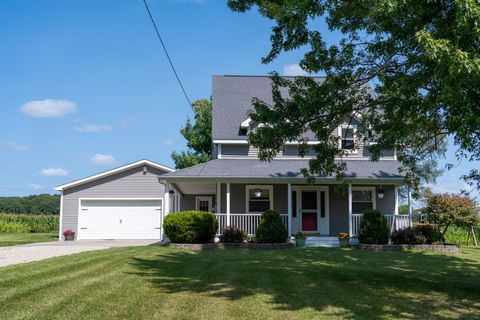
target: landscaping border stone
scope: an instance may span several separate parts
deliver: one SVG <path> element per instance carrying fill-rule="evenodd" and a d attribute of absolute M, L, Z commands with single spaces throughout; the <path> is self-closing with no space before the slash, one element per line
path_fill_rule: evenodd
<path fill-rule="evenodd" d="M 461 248 L 459 245 L 451 244 L 431 244 L 433 245 L 425 244 L 420 245 L 398 244 L 399 245 L 391 244 L 386 245 L 376 244 L 359 244 L 355 247 L 365 250 L 374 251 L 390 251 L 407 250 L 411 249 L 416 250 L 432 251 L 436 251 L 446 253 L 457 254 L 461 252 Z"/>
<path fill-rule="evenodd" d="M 216 249 L 214 248 L 222 249 L 233 248 L 256 249 L 285 249 L 294 247 L 294 243 L 219 243 L 215 243 L 196 244 L 176 243 L 171 243 L 166 245 L 173 248 L 194 250 L 211 249 Z"/>

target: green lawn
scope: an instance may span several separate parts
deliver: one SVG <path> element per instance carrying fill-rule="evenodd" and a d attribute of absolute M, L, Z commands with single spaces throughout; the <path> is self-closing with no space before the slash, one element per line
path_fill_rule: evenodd
<path fill-rule="evenodd" d="M 9 246 L 23 244 L 39 242 L 54 241 L 58 239 L 58 233 L 0 233 L 0 247 L 5 246 Z"/>
<path fill-rule="evenodd" d="M 448 255 L 418 252 L 400 252 L 374 253 L 353 249 L 237 250 L 221 250 L 185 251 L 160 247 L 139 247 L 135 248 L 121 248 L 85 253 L 0 269 L 0 319 L 230 319 L 461 319 L 480 319 L 480 249 L 464 248 L 461 255 Z"/>

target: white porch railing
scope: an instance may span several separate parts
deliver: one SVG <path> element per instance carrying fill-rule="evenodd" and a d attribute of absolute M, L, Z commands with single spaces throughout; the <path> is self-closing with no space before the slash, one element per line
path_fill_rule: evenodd
<path fill-rule="evenodd" d="M 249 235 L 255 235 L 258 225 L 261 219 L 261 213 L 231 213 L 230 216 L 230 225 L 238 228 L 244 231 Z M 223 213 L 217 213 L 216 216 L 219 226 L 217 231 L 217 235 L 221 235 L 225 227 L 227 227 L 227 214 Z M 280 214 L 282 220 L 286 228 L 288 224 L 288 214 Z"/>
<path fill-rule="evenodd" d="M 409 215 L 399 215 L 385 214 L 385 215 L 390 232 L 391 233 L 397 230 L 403 229 L 409 227 Z M 352 214 L 352 236 L 355 237 L 359 235 L 359 230 L 361 222 L 363 218 L 363 214 Z"/>

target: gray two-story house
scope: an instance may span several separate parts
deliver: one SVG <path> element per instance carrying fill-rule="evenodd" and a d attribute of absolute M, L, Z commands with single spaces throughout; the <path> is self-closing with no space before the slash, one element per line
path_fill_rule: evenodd
<path fill-rule="evenodd" d="M 79 239 L 112 237 L 129 238 L 142 238 L 141 227 L 148 231 L 148 237 L 163 238 L 161 223 L 163 216 L 172 212 L 187 210 L 199 210 L 215 212 L 219 223 L 219 235 L 226 226 L 237 226 L 253 236 L 262 214 L 267 208 L 279 211 L 290 236 L 299 231 L 307 233 L 312 243 L 321 244 L 335 243 L 339 232 L 349 233 L 354 239 L 357 235 L 363 211 L 368 208 L 376 208 L 385 214 L 392 229 L 405 227 L 411 224 L 411 216 L 398 214 L 399 188 L 404 182 L 404 177 L 399 172 L 400 165 L 394 151 L 385 151 L 378 162 L 369 161 L 368 140 L 356 138 L 366 130 L 356 121 L 340 124 L 337 131 L 331 134 L 338 136 L 339 148 L 347 149 L 347 156 L 338 160 L 346 163 L 348 184 L 347 192 L 339 192 L 335 187 L 338 183 L 334 176 L 317 176 L 314 184 L 307 184 L 304 176 L 300 173 L 302 168 L 308 168 L 308 161 L 314 154 L 299 155 L 297 142 L 293 141 L 286 144 L 280 154 L 270 162 L 258 160 L 256 148 L 248 144 L 247 135 L 258 126 L 247 117 L 252 108 L 251 102 L 254 97 L 272 103 L 271 82 L 270 77 L 256 76 L 213 76 L 212 115 L 213 161 L 176 171 L 150 161 L 140 161 L 127 167 L 136 174 L 136 183 L 128 191 L 106 186 L 99 188 L 110 190 L 108 194 L 102 193 L 104 200 L 95 201 L 95 191 L 87 192 L 88 196 L 85 200 L 70 191 L 72 186 L 85 192 L 82 183 L 75 182 L 56 188 L 63 192 L 62 203 L 71 202 L 72 212 L 66 212 L 67 207 L 62 205 L 63 223 L 60 230 L 69 228 L 77 230 Z M 107 179 L 105 183 L 119 185 L 118 179 L 132 179 L 120 167 L 111 174 L 104 173 L 97 179 Z M 119 230 L 129 223 L 134 228 L 135 211 L 140 218 L 151 211 L 152 215 L 143 223 L 136 222 L 140 229 L 133 232 Z M 100 227 L 95 223 L 103 215 L 113 216 Z M 94 176 L 84 182 L 99 187 Z M 315 137 L 310 134 L 308 143 L 315 144 Z M 131 215 L 122 219 L 122 211 L 127 211 Z M 80 225 L 84 221 L 93 221 L 88 225 Z M 129 183 L 119 184 L 128 189 Z M 141 197 L 144 184 L 145 196 Z M 95 211 L 96 217 L 88 215 Z M 111 230 L 102 232 L 101 228 Z M 150 183 L 141 183 L 142 179 Z"/>

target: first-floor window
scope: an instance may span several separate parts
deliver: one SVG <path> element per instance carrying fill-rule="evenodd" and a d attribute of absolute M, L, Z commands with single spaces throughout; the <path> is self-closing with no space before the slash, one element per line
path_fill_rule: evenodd
<path fill-rule="evenodd" d="M 196 197 L 196 209 L 197 211 L 210 212 L 212 211 L 212 197 Z"/>
<path fill-rule="evenodd" d="M 262 213 L 267 210 L 273 208 L 273 186 L 266 186 L 246 185 L 246 205 L 247 213 Z"/>
<path fill-rule="evenodd" d="M 367 209 L 374 209 L 375 207 L 374 188 L 370 188 L 366 187 L 365 188 L 359 187 L 352 189 L 352 212 L 355 214 L 361 214 Z"/>

